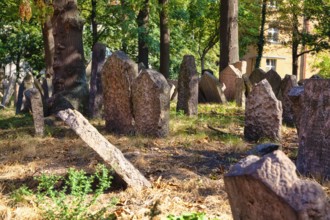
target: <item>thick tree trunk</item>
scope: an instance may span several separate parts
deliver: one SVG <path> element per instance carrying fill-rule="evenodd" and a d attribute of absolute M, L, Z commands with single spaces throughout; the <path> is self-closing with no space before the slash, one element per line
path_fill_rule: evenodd
<path fill-rule="evenodd" d="M 257 43 L 258 49 L 258 55 L 257 53 L 255 68 L 260 68 L 260 65 L 263 53 L 263 49 L 265 41 L 264 36 L 264 30 L 266 21 L 267 5 L 267 0 L 263 0 L 262 5 L 262 16 L 260 29 L 259 40 L 258 45 Z"/>
<path fill-rule="evenodd" d="M 201 63 L 201 73 L 202 75 L 204 68 L 205 70 L 205 58 L 206 54 L 203 53 L 200 57 Z"/>
<path fill-rule="evenodd" d="M 54 44 L 53 27 L 52 26 L 51 17 L 47 15 L 46 20 L 42 27 L 42 32 L 44 45 L 45 55 L 46 72 L 46 76 L 47 78 L 51 78 L 53 76 L 54 72 L 53 70 L 54 56 L 55 49 Z"/>
<path fill-rule="evenodd" d="M 82 37 L 83 21 L 80 19 L 77 7 L 77 0 L 53 0 L 54 10 L 54 14 L 52 19 L 55 48 L 55 52 L 53 69 L 54 69 L 53 85 L 55 98 L 62 95 L 65 98 L 72 104 L 74 108 L 87 114 L 88 104 L 88 88 L 86 80 L 86 75 L 84 61 L 84 57 Z"/>
<path fill-rule="evenodd" d="M 142 190 L 145 187 L 151 187 L 151 184 L 124 156 L 120 150 L 113 145 L 96 130 L 79 112 L 69 109 L 57 112 L 57 116 L 59 117 L 72 129 L 80 136 L 85 143 L 99 154 L 103 158 L 106 163 L 110 165 L 121 178 L 131 187 L 135 190 L 138 191 Z"/>
<path fill-rule="evenodd" d="M 121 15 L 122 21 L 121 25 L 122 37 L 121 41 L 122 45 L 121 48 L 122 46 L 122 51 L 127 54 L 128 50 L 128 46 L 126 36 L 127 27 L 126 29 L 125 25 L 127 17 L 125 13 L 126 5 L 127 4 L 126 0 L 122 0 L 120 1 L 121 5 Z"/>
<path fill-rule="evenodd" d="M 169 77 L 170 55 L 170 34 L 169 25 L 168 4 L 168 0 L 159 0 L 160 5 L 161 3 L 160 20 L 160 66 L 159 70 L 164 76 L 167 80 Z"/>
<path fill-rule="evenodd" d="M 221 0 L 220 13 L 220 72 L 226 68 L 229 65 L 238 61 L 239 61 L 239 56 L 238 33 L 238 0 Z"/>
<path fill-rule="evenodd" d="M 299 36 L 298 23 L 298 19 L 297 15 L 293 15 L 292 38 L 292 75 L 293 75 L 297 76 L 298 72 L 298 54 L 299 40 L 300 42 Z"/>
<path fill-rule="evenodd" d="M 92 49 L 93 47 L 96 43 L 97 43 L 98 39 L 97 24 L 96 19 L 96 10 L 97 2 L 96 0 L 92 0 L 91 2 L 92 6 L 91 17 L 92 35 Z"/>
<path fill-rule="evenodd" d="M 149 0 L 145 0 L 143 6 L 140 10 L 137 19 L 138 29 L 139 27 L 138 36 L 138 63 L 142 63 L 146 66 L 144 67 L 148 68 L 148 45 L 147 41 L 148 33 L 149 13 Z"/>

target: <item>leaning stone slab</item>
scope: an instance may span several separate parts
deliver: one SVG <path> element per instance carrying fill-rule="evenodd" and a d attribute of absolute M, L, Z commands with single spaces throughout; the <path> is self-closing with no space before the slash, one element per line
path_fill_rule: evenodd
<path fill-rule="evenodd" d="M 263 70 L 259 68 L 258 68 L 253 71 L 252 72 L 249 77 L 250 81 L 252 84 L 253 85 L 260 82 L 261 81 L 266 78 L 266 72 Z"/>
<path fill-rule="evenodd" d="M 106 125 L 106 129 L 111 132 L 119 134 L 130 134 L 134 133 L 134 122 L 133 113 L 132 96 L 131 92 L 133 80 L 137 77 L 138 73 L 138 69 L 137 64 L 132 61 L 125 53 L 121 51 L 117 51 L 110 56 L 104 65 L 102 72 L 102 82 L 104 101 L 104 110 Z"/>
<path fill-rule="evenodd" d="M 211 74 L 207 72 L 205 72 L 202 76 L 199 82 L 199 92 L 202 96 L 202 97 L 198 99 L 203 100 L 205 100 L 205 102 L 216 103 L 227 103 L 226 96 L 225 98 L 224 92 L 226 88 L 224 84 L 220 82 L 219 81 L 216 77 Z"/>
<path fill-rule="evenodd" d="M 148 70 L 144 69 L 135 80 L 132 87 L 132 93 L 133 109 L 135 121 L 135 125 L 136 133 L 146 136 L 163 137 L 167 136 L 169 132 L 169 121 L 170 99 L 170 88 L 166 80 L 162 74 L 150 69 Z"/>
<path fill-rule="evenodd" d="M 299 179 L 296 173 L 296 168 L 292 161 L 281 151 L 277 150 L 261 158 L 254 156 L 249 156 L 234 165 L 226 175 L 224 179 L 225 185 L 225 189 L 228 194 L 229 201 L 234 220 L 245 219 L 256 219 L 279 220 L 295 219 L 299 220 L 312 219 L 329 219 L 329 206 L 326 195 L 322 188 L 318 183 L 308 180 L 303 180 Z"/>
<path fill-rule="evenodd" d="M 151 187 L 151 184 L 124 156 L 120 150 L 113 145 L 97 131 L 97 129 L 90 124 L 88 120 L 81 115 L 78 111 L 69 109 L 58 111 L 57 116 L 61 118 L 70 128 L 74 130 L 77 135 L 79 135 L 82 140 L 102 157 L 106 163 L 110 165 L 121 178 L 131 187 L 135 190 L 138 191 L 142 190 L 145 187 Z"/>
<path fill-rule="evenodd" d="M 30 89 L 29 89 L 31 96 L 30 96 L 32 112 L 33 114 L 33 118 L 34 122 L 35 132 L 37 136 L 43 136 L 44 134 L 44 114 L 42 97 L 38 89 L 34 88 Z"/>
<path fill-rule="evenodd" d="M 268 71 L 265 76 L 266 76 L 266 78 L 270 84 L 276 97 L 279 99 L 280 95 L 281 83 L 281 78 L 279 74 L 275 71 L 272 69 Z"/>
<path fill-rule="evenodd" d="M 236 68 L 232 65 L 230 65 L 224 69 L 220 74 L 220 81 L 226 86 L 226 90 L 224 90 L 224 92 L 225 96 L 228 101 L 232 101 L 235 100 L 236 88 L 236 79 L 238 78 L 242 78 L 242 73 Z"/>
<path fill-rule="evenodd" d="M 301 105 L 302 107 L 298 124 L 299 129 L 298 138 L 299 145 L 297 161 L 297 167 L 300 173 L 304 175 L 310 175 L 317 179 L 326 180 L 330 179 L 330 79 L 310 79 L 305 81 L 304 90 L 301 96 Z"/>
<path fill-rule="evenodd" d="M 178 98 L 176 110 L 177 112 L 181 110 L 183 110 L 185 114 L 189 116 L 196 115 L 197 115 L 198 111 L 198 75 L 194 56 L 189 55 L 185 55 L 181 64 L 180 69 L 178 83 Z"/>
<path fill-rule="evenodd" d="M 247 70 L 247 62 L 244 60 L 240 61 L 239 61 L 233 64 L 234 67 L 238 69 L 241 73 L 242 75 L 245 74 L 246 74 Z"/>
<path fill-rule="evenodd" d="M 292 104 L 292 102 L 289 97 L 289 93 L 292 88 L 299 85 L 298 84 L 297 81 L 296 76 L 292 75 L 285 75 L 285 76 L 281 83 L 281 98 L 283 110 L 283 123 L 288 124 L 286 125 L 292 126 L 295 124 L 294 115 Z"/>
<path fill-rule="evenodd" d="M 282 105 L 280 101 L 276 98 L 272 89 L 268 81 L 265 79 L 255 85 L 252 91 L 248 97 L 246 102 L 245 115 L 245 119 L 244 136 L 247 140 L 252 141 L 257 141 L 261 138 L 267 138 L 271 140 L 281 140 L 282 112 Z"/>

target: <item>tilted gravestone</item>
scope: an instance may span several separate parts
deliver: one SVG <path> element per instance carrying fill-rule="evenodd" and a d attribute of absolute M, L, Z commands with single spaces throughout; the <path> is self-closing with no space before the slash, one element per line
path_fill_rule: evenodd
<path fill-rule="evenodd" d="M 302 110 L 301 108 L 300 118 L 297 122 L 299 129 L 298 137 L 299 145 L 297 161 L 297 167 L 300 173 L 304 175 L 310 175 L 318 179 L 330 179 L 330 135 L 330 79 L 310 79 L 305 81 L 304 87 L 304 91 L 301 95 L 301 102 Z"/>
<path fill-rule="evenodd" d="M 173 101 L 177 101 L 178 96 L 177 85 L 178 87 L 178 82 L 177 80 L 173 80 L 167 79 L 167 81 L 170 87 L 170 100 Z"/>
<path fill-rule="evenodd" d="M 138 71 L 137 64 L 132 61 L 125 53 L 121 51 L 117 51 L 110 56 L 104 65 L 102 72 L 102 82 L 104 101 L 104 113 L 106 124 L 106 129 L 111 132 L 119 134 L 130 134 L 134 133 L 134 127 L 133 110 L 131 93 L 132 85 L 133 80 L 137 77 Z"/>
<path fill-rule="evenodd" d="M 313 181 L 299 179 L 296 173 L 296 168 L 292 161 L 281 151 L 277 150 L 260 158 L 256 156 L 249 156 L 242 160 L 238 163 L 231 167 L 230 171 L 226 174 L 224 179 L 226 192 L 227 192 L 234 220 L 245 219 L 256 219 L 279 220 L 296 219 L 300 220 L 311 219 L 329 219 L 329 206 L 326 194 L 323 190 L 321 185 Z"/>
<path fill-rule="evenodd" d="M 135 129 L 137 134 L 145 135 L 146 136 L 163 137 L 167 136 L 169 132 L 169 121 L 170 99 L 170 87 L 162 74 L 156 71 L 148 69 L 149 70 L 144 69 L 134 81 L 132 87 L 132 94 L 133 110 L 135 122 Z"/>
<path fill-rule="evenodd" d="M 199 81 L 199 92 L 202 96 L 199 100 L 203 99 L 203 101 L 213 103 L 227 103 L 226 96 L 225 98 L 224 91 L 226 88 L 224 84 L 220 82 L 219 81 L 216 77 L 211 74 L 207 72 L 205 72 Z"/>
<path fill-rule="evenodd" d="M 16 78 L 17 78 L 15 74 L 13 74 L 10 78 L 8 85 L 8 87 L 7 87 L 2 100 L 2 104 L 3 106 L 7 106 L 14 92 L 14 90 L 16 83 Z"/>
<path fill-rule="evenodd" d="M 281 82 L 281 78 L 279 74 L 275 71 L 272 69 L 270 70 L 266 73 L 266 78 L 270 84 L 276 97 L 279 99 L 280 95 Z"/>
<path fill-rule="evenodd" d="M 198 111 L 198 75 L 195 62 L 195 58 L 193 56 L 189 55 L 185 55 L 181 64 L 180 69 L 178 83 L 178 98 L 176 110 L 177 112 L 181 110 L 183 110 L 185 114 L 189 116 L 196 115 L 197 115 Z"/>
<path fill-rule="evenodd" d="M 253 85 L 260 82 L 261 81 L 266 78 L 266 72 L 263 70 L 259 68 L 258 68 L 253 71 L 252 72 L 249 77 L 250 81 L 252 84 Z"/>
<path fill-rule="evenodd" d="M 241 61 L 239 61 L 233 64 L 234 67 L 238 69 L 241 73 L 242 75 L 245 74 L 246 74 L 247 70 L 247 61 L 243 60 Z"/>
<path fill-rule="evenodd" d="M 236 78 L 235 85 L 236 85 L 235 92 L 235 98 L 236 104 L 238 107 L 242 107 L 245 108 L 246 96 L 245 97 L 246 88 L 245 83 L 243 78 Z"/>
<path fill-rule="evenodd" d="M 101 73 L 103 66 L 105 62 L 106 54 L 106 47 L 105 45 L 100 43 L 96 43 L 93 47 L 92 60 L 92 65 L 90 85 L 89 107 L 89 115 L 91 118 L 98 117 L 102 117 L 103 103 L 103 94 L 101 77 Z"/>
<path fill-rule="evenodd" d="M 247 140 L 252 141 L 257 141 L 261 138 L 267 138 L 271 140 L 281 140 L 282 112 L 282 105 L 280 101 L 276 98 L 272 89 L 268 81 L 265 79 L 255 85 L 252 91 L 247 98 L 245 110 L 245 119 L 244 136 Z"/>
<path fill-rule="evenodd" d="M 286 125 L 293 126 L 294 124 L 294 115 L 293 111 L 292 102 L 289 97 L 289 93 L 290 91 L 293 87 L 298 86 L 296 76 L 292 75 L 285 75 L 285 76 L 281 83 L 281 98 L 283 110 L 283 123 L 288 124 Z"/>
<path fill-rule="evenodd" d="M 28 90 L 25 92 L 29 92 L 31 94 L 30 97 L 32 110 L 34 123 L 35 131 L 36 135 L 39 136 L 43 136 L 44 134 L 44 114 L 42 97 L 38 89 L 34 88 Z"/>
<path fill-rule="evenodd" d="M 236 88 L 236 79 L 238 78 L 242 78 L 242 76 L 241 72 L 232 65 L 227 66 L 224 70 L 220 72 L 220 81 L 226 86 L 226 90 L 224 90 L 224 92 L 225 96 L 228 101 L 232 101 L 235 100 Z"/>

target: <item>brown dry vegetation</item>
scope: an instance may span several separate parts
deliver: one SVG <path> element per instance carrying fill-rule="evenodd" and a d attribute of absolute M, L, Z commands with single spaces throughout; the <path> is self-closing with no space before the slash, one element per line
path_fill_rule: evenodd
<path fill-rule="evenodd" d="M 100 197 L 98 204 L 108 204 L 114 196 L 119 200 L 118 204 L 110 209 L 109 212 L 115 212 L 119 219 L 163 219 L 170 214 L 178 215 L 187 212 L 204 212 L 209 219 L 232 219 L 230 208 L 224 188 L 223 176 L 232 164 L 246 156 L 245 152 L 256 144 L 243 141 L 244 111 L 232 105 L 227 106 L 215 105 L 200 105 L 198 117 L 189 118 L 174 112 L 175 106 L 171 105 L 171 112 L 170 133 L 169 137 L 161 139 L 127 136 L 117 136 L 106 133 L 104 129 L 104 122 L 100 120 L 93 120 L 92 124 L 113 144 L 119 148 L 124 154 L 153 184 L 153 188 L 137 193 L 129 189 L 124 190 L 122 185 L 115 181 L 113 189 Z M 47 119 L 54 124 L 46 126 L 46 136 L 42 138 L 33 137 L 33 125 L 31 116 L 27 115 L 14 116 L 14 109 L 0 110 L 0 219 L 42 219 L 42 215 L 32 199 L 27 202 L 13 203 L 9 194 L 24 184 L 32 189 L 36 189 L 37 183 L 33 178 L 43 173 L 65 175 L 69 167 L 83 169 L 87 172 L 92 173 L 98 163 L 102 163 L 102 159 L 60 121 Z M 283 139 L 281 143 L 284 151 L 293 159 L 296 157 L 297 149 L 296 129 L 283 127 Z M 221 129 L 222 133 L 209 129 L 208 125 Z M 95 205 L 92 209 L 97 210 L 99 205 Z"/>

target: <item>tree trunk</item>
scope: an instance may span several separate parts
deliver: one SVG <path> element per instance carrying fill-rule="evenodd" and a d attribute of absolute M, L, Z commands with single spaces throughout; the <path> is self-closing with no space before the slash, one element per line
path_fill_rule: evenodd
<path fill-rule="evenodd" d="M 263 49 L 265 41 L 264 34 L 264 30 L 266 21 L 267 5 L 267 0 L 263 0 L 262 5 L 262 15 L 260 31 L 259 37 L 259 41 L 257 45 L 258 47 L 258 55 L 257 53 L 255 68 L 260 68 L 260 65 L 263 53 Z"/>
<path fill-rule="evenodd" d="M 226 68 L 229 65 L 238 61 L 239 61 L 239 56 L 238 33 L 238 0 L 221 0 L 220 9 L 220 72 Z"/>
<path fill-rule="evenodd" d="M 70 128 L 74 130 L 76 134 L 80 136 L 85 143 L 99 154 L 103 158 L 106 163 L 110 165 L 121 178 L 131 187 L 135 190 L 138 191 L 142 190 L 145 187 L 151 187 L 151 184 L 124 156 L 120 150 L 113 145 L 96 130 L 79 112 L 69 109 L 57 112 L 57 116 L 61 118 Z"/>
<path fill-rule="evenodd" d="M 168 12 L 168 0 L 159 0 L 160 5 L 161 3 L 160 22 L 160 66 L 159 70 L 164 76 L 167 80 L 169 78 L 169 74 L 170 56 L 170 31 L 168 26 L 169 21 Z"/>
<path fill-rule="evenodd" d="M 206 54 L 203 53 L 200 57 L 201 63 L 201 73 L 202 75 L 204 68 L 205 70 L 205 58 Z"/>
<path fill-rule="evenodd" d="M 125 25 L 127 17 L 125 13 L 126 4 L 127 4 L 126 0 L 121 0 L 121 13 L 122 21 L 121 25 L 122 37 L 122 51 L 127 54 L 128 50 L 127 48 L 128 46 L 127 42 L 126 35 L 127 28 L 125 28 Z"/>
<path fill-rule="evenodd" d="M 42 27 L 42 32 L 44 45 L 45 55 L 46 75 L 47 78 L 51 78 L 53 76 L 54 72 L 53 70 L 54 56 L 55 49 L 54 44 L 53 27 L 52 26 L 51 17 L 47 15 L 46 20 Z"/>
<path fill-rule="evenodd" d="M 138 36 L 138 63 L 143 63 L 146 68 L 148 68 L 148 45 L 147 41 L 148 33 L 149 13 L 149 0 L 145 0 L 143 6 L 140 10 L 137 19 L 138 29 L 139 27 Z"/>
<path fill-rule="evenodd" d="M 88 104 L 88 88 L 86 80 L 86 75 L 84 61 L 84 57 L 82 37 L 83 23 L 79 16 L 79 12 L 77 8 L 77 0 L 53 0 L 54 12 L 52 20 L 53 26 L 53 31 L 55 47 L 55 52 L 53 69 L 54 69 L 53 85 L 54 99 L 59 96 L 62 96 L 70 102 L 74 108 L 87 114 Z"/>
<path fill-rule="evenodd" d="M 91 17 L 92 35 L 92 49 L 93 47 L 96 43 L 97 43 L 98 39 L 97 24 L 96 19 L 96 8 L 97 4 L 96 0 L 92 0 L 91 2 L 92 6 Z"/>
<path fill-rule="evenodd" d="M 300 38 L 299 40 L 298 18 L 297 15 L 293 14 L 292 33 L 292 75 L 293 75 L 297 76 L 298 72 L 298 50 Z"/>

